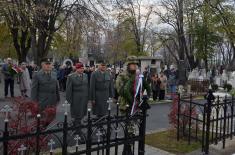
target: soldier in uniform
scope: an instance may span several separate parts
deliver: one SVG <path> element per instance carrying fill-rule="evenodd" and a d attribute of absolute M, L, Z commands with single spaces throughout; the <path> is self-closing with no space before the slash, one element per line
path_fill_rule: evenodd
<path fill-rule="evenodd" d="M 124 113 L 126 113 L 128 109 L 127 108 L 127 104 L 130 109 L 132 106 L 132 104 L 134 100 L 135 91 L 134 88 L 136 87 L 138 78 L 136 71 L 138 68 L 138 64 L 137 57 L 133 56 L 129 56 L 127 59 L 126 66 L 127 64 L 127 68 L 125 71 L 118 75 L 116 82 L 116 88 L 119 95 L 118 102 L 119 100 L 120 106 L 120 111 Z M 144 79 L 143 82 L 143 89 L 142 91 L 146 90 L 149 96 L 150 92 L 150 87 Z"/>
<path fill-rule="evenodd" d="M 91 100 L 93 107 L 93 112 L 97 117 L 101 117 L 107 114 L 108 110 L 108 106 L 107 101 L 109 98 L 113 98 L 114 94 L 113 81 L 111 78 L 110 73 L 106 71 L 106 66 L 105 62 L 101 61 L 98 70 L 92 73 L 90 81 L 90 94 Z"/>
<path fill-rule="evenodd" d="M 119 95 L 118 101 L 120 105 L 120 113 L 124 115 L 128 113 L 129 115 L 131 112 L 134 101 L 135 99 L 137 103 L 140 103 L 140 95 L 136 95 L 138 96 L 135 98 L 136 90 L 138 83 L 138 79 L 139 81 L 141 77 L 143 82 L 142 89 L 138 94 L 144 92 L 142 91 L 146 90 L 149 96 L 150 92 L 150 88 L 146 81 L 142 78 L 144 78 L 144 76 L 141 76 L 139 72 L 139 75 L 137 71 L 138 67 L 138 64 L 137 57 L 133 56 L 128 56 L 126 64 L 127 68 L 125 71 L 118 75 L 116 82 L 116 88 Z M 133 155 L 132 144 L 125 144 L 124 147 L 122 155 Z M 134 130 L 134 126 L 131 121 L 128 126 L 128 135 L 130 136 L 133 134 Z"/>
<path fill-rule="evenodd" d="M 56 105 L 60 100 L 58 85 L 57 80 L 57 75 L 56 73 L 52 71 L 52 67 L 51 60 L 50 58 L 43 58 L 41 62 L 41 67 L 42 67 L 40 71 L 35 73 L 32 80 L 31 97 L 31 99 L 39 104 L 39 108 L 40 114 L 46 107 L 56 106 Z"/>
<path fill-rule="evenodd" d="M 81 124 L 81 122 L 82 118 L 86 115 L 87 109 L 88 99 L 89 89 L 88 78 L 86 74 L 84 72 L 84 67 L 82 63 L 77 63 L 75 66 L 76 70 L 77 71 L 69 75 L 67 79 L 66 90 L 66 99 L 71 105 L 71 116 L 74 120 L 74 124 L 77 125 Z"/>

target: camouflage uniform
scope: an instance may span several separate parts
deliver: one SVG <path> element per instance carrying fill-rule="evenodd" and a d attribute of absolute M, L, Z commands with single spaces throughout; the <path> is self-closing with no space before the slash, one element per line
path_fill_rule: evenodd
<path fill-rule="evenodd" d="M 134 85 L 136 77 L 136 74 L 130 73 L 127 68 L 127 70 L 123 72 L 119 75 L 118 76 L 116 82 L 116 87 L 117 91 L 120 96 L 119 95 L 118 101 L 120 105 L 120 111 L 125 113 L 127 109 L 127 106 L 128 104 L 130 109 L 134 100 Z M 131 64 L 138 64 L 138 63 L 135 56 L 131 56 L 127 58 L 127 60 L 126 65 L 128 66 Z M 149 96 L 150 92 L 150 88 L 148 84 L 147 84 L 145 80 L 143 80 L 143 91 L 146 89 Z"/>
<path fill-rule="evenodd" d="M 120 110 L 122 115 L 129 113 L 130 113 L 134 99 L 135 91 L 134 89 L 136 84 L 137 84 L 137 78 L 138 78 L 135 72 L 135 70 L 132 70 L 132 74 L 131 71 L 129 69 L 129 65 L 131 64 L 135 64 L 137 65 L 138 63 L 135 56 L 130 56 L 132 57 L 128 57 L 127 60 L 126 64 L 128 69 L 119 75 L 118 76 L 116 82 L 116 88 L 119 95 L 118 101 L 120 105 Z M 134 155 L 134 150 L 131 149 L 133 148 L 132 144 L 125 144 L 123 150 L 122 155 Z M 128 124 L 126 124 L 128 132 L 128 137 L 130 137 L 135 134 L 134 133 L 135 130 L 134 125 L 136 123 L 132 122 L 128 122 Z M 146 89 L 149 95 L 150 89 L 150 88 L 147 83 L 143 79 L 143 90 L 145 90 Z M 139 98 L 136 99 L 139 100 Z"/>

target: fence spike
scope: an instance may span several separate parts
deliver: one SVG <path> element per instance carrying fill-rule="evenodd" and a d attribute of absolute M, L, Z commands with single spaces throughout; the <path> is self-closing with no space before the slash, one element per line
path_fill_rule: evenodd
<path fill-rule="evenodd" d="M 98 141 L 97 139 L 98 143 L 100 143 L 101 139 L 102 134 L 103 135 L 101 131 L 99 129 L 96 134 L 97 138 L 98 136 Z"/>
<path fill-rule="evenodd" d="M 69 102 L 66 100 L 64 104 L 63 103 L 64 110 L 64 112 L 65 110 L 64 115 L 68 115 L 68 109 L 70 106 Z"/>
<path fill-rule="evenodd" d="M 5 105 L 1 110 L 1 112 L 5 113 L 5 117 L 4 121 L 7 122 L 9 121 L 8 118 L 9 113 L 13 110 L 9 105 Z"/>
<path fill-rule="evenodd" d="M 113 99 L 111 98 L 110 97 L 107 101 L 108 105 L 108 109 L 110 112 L 111 108 L 111 104 L 113 103 Z"/>
<path fill-rule="evenodd" d="M 24 155 L 24 151 L 27 150 L 27 146 L 26 148 L 23 144 L 19 147 L 21 148 L 18 148 L 18 153 L 19 151 L 20 155 Z"/>
<path fill-rule="evenodd" d="M 50 146 L 50 152 L 53 152 L 53 145 L 55 145 L 55 143 L 53 139 L 50 139 L 49 143 L 48 141 L 48 146 Z"/>
<path fill-rule="evenodd" d="M 81 137 L 79 135 L 75 135 L 74 140 L 76 141 L 76 145 L 74 146 L 78 147 L 79 146 L 78 142 L 79 142 L 80 139 L 81 141 Z"/>

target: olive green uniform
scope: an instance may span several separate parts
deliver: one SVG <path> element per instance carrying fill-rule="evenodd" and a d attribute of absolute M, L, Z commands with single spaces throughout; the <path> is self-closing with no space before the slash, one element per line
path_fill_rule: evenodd
<path fill-rule="evenodd" d="M 86 74 L 82 73 L 83 74 L 79 74 L 75 72 L 75 73 L 70 74 L 67 79 L 66 90 L 66 99 L 71 105 L 71 115 L 75 120 L 79 121 L 86 115 L 87 111 L 88 98 L 89 90 L 88 78 Z"/>
<path fill-rule="evenodd" d="M 57 74 L 54 72 L 47 73 L 42 70 L 38 71 L 40 72 L 35 73 L 32 80 L 31 97 L 32 100 L 38 102 L 41 111 L 45 109 L 47 106 L 51 106 L 55 105 L 60 101 L 60 97 L 58 87 L 57 78 Z"/>
<path fill-rule="evenodd" d="M 103 116 L 107 114 L 108 110 L 108 105 L 107 101 L 108 99 L 113 97 L 114 95 L 113 81 L 111 77 L 109 72 L 105 71 L 106 72 L 102 72 L 98 70 L 94 72 L 93 72 L 91 76 L 90 85 L 90 93 L 91 101 L 95 101 L 95 105 L 93 107 L 93 113 L 98 116 Z"/>

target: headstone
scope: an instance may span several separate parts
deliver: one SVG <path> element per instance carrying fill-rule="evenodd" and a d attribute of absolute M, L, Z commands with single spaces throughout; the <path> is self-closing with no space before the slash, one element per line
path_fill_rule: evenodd
<path fill-rule="evenodd" d="M 221 82 L 222 78 L 221 80 L 221 76 L 216 76 L 215 79 L 215 84 L 218 84 L 216 85 L 221 86 L 222 85 Z"/>
<path fill-rule="evenodd" d="M 233 88 L 235 88 L 235 71 L 231 73 L 230 72 L 230 77 L 228 83 L 232 85 Z"/>

